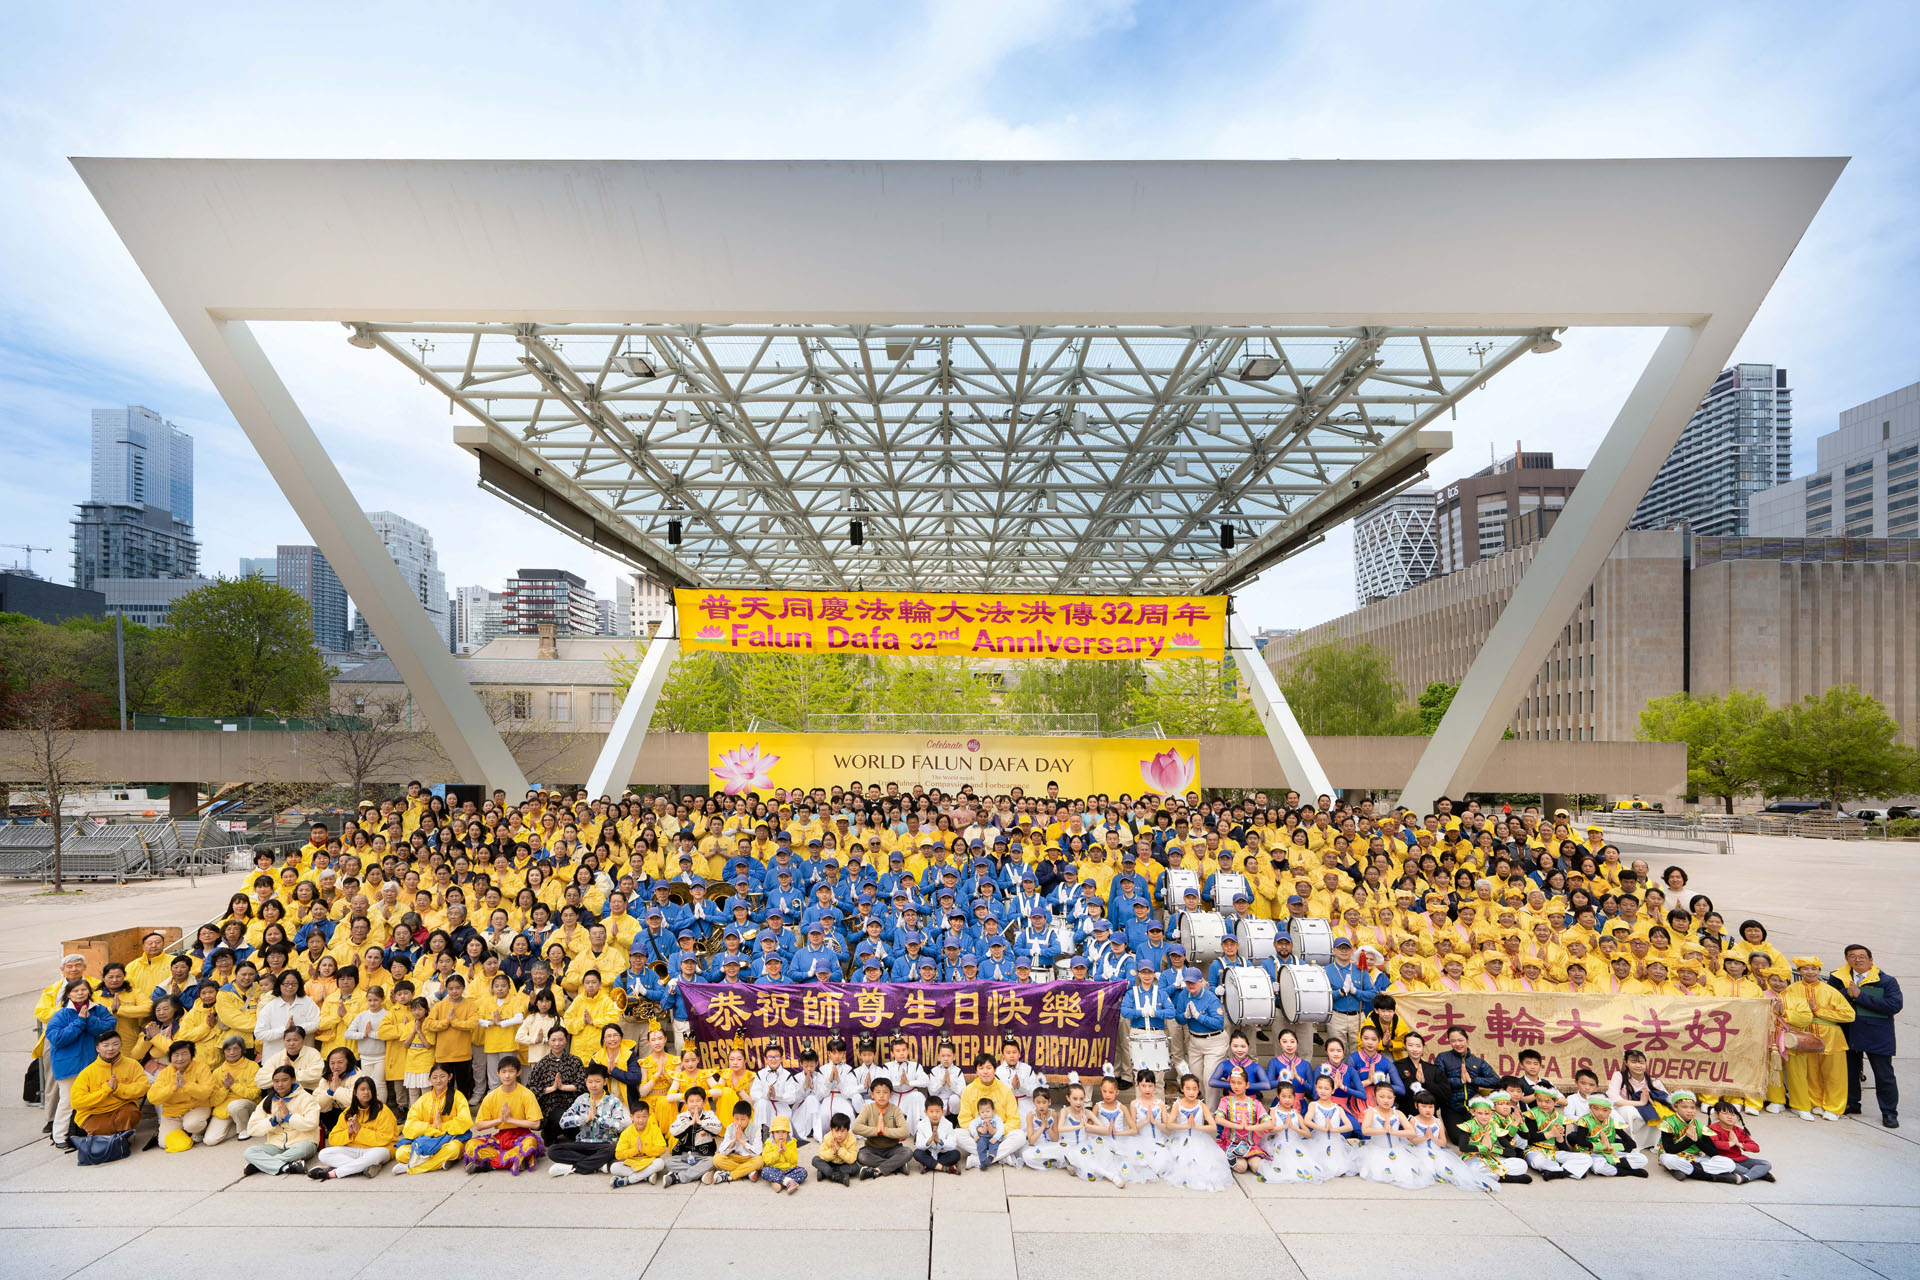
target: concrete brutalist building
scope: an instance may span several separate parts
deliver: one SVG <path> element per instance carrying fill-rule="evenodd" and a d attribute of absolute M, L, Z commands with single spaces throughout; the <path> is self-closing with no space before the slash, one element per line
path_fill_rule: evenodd
<path fill-rule="evenodd" d="M 1880 700 L 1902 726 L 1904 741 L 1920 746 L 1920 539 L 1696 537 L 1677 529 L 1623 533 L 1515 712 L 1512 727 L 1518 738 L 1538 740 L 1632 740 L 1647 700 L 1682 690 L 1706 695 L 1738 688 L 1756 691 L 1781 706 L 1840 684 L 1853 684 Z M 1460 682 L 1538 548 L 1536 540 L 1267 646 L 1268 664 L 1280 669 L 1301 649 L 1329 639 L 1371 642 L 1388 652 L 1410 699 L 1432 682 Z"/>

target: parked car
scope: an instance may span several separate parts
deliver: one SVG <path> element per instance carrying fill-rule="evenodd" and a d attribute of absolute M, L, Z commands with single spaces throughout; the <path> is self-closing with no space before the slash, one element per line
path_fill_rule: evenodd
<path fill-rule="evenodd" d="M 1920 817 L 1920 806 L 1910 805 L 1895 805 L 1889 807 L 1886 812 L 1886 817 L 1890 820 L 1915 819 Z"/>
<path fill-rule="evenodd" d="M 1765 806 L 1760 812 L 1764 814 L 1791 815 L 1800 815 L 1833 812 L 1832 801 L 1780 800 Z"/>
<path fill-rule="evenodd" d="M 1885 821 L 1887 816 L 1885 812 L 1877 809 L 1858 809 L 1849 811 L 1846 815 L 1865 822 L 1878 823 Z"/>

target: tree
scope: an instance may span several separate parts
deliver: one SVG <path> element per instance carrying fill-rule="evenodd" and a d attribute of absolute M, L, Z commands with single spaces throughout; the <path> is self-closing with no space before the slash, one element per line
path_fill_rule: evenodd
<path fill-rule="evenodd" d="M 1756 693 L 1733 689 L 1726 694 L 1697 696 L 1682 693 L 1651 699 L 1641 713 L 1637 737 L 1644 741 L 1684 742 L 1687 749 L 1688 793 L 1721 798 L 1725 813 L 1732 814 L 1735 798 L 1761 790 L 1769 774 L 1766 723 L 1772 713 L 1765 698 Z"/>
<path fill-rule="evenodd" d="M 651 732 L 713 732 L 733 729 L 737 699 L 739 659 L 735 654 L 682 653 L 669 671 L 649 725 Z M 642 655 L 612 651 L 606 661 L 614 683 L 615 699 L 623 703 L 637 675 Z"/>
<path fill-rule="evenodd" d="M 416 760 L 416 733 L 409 727 L 405 694 L 384 692 L 352 697 L 340 693 L 318 703 L 308 715 L 321 725 L 309 748 L 328 781 L 347 790 L 350 806 L 373 797 L 368 794 L 369 783 L 408 772 Z"/>
<path fill-rule="evenodd" d="M 1038 715 L 1088 713 L 1096 716 L 1099 733 L 1106 734 L 1134 724 L 1133 707 L 1135 696 L 1147 687 L 1145 667 L 1139 660 L 1103 661 L 1076 661 L 1060 659 L 1037 659 L 1019 663 L 1004 698 L 1007 711 Z"/>
<path fill-rule="evenodd" d="M 759 719 L 793 731 L 806 731 L 809 717 L 816 714 L 848 714 L 867 709 L 867 665 L 859 658 L 841 655 L 757 654 L 742 665 L 738 686 L 736 719 Z"/>
<path fill-rule="evenodd" d="M 1331 640 L 1310 646 L 1294 656 L 1279 675 L 1279 686 L 1301 727 L 1307 734 L 1332 736 L 1403 735 L 1421 732 L 1419 715 L 1405 708 L 1403 688 L 1393 675 L 1391 658 L 1383 649 L 1366 642 L 1345 643 Z"/>
<path fill-rule="evenodd" d="M 69 794 L 93 778 L 93 766 L 79 755 L 76 732 L 101 716 L 98 701 L 56 670 L 58 656 L 52 648 L 43 648 L 31 661 L 21 662 L 9 673 L 10 686 L 5 699 L 5 722 L 15 730 L 12 753 L 0 763 L 0 777 L 25 783 L 27 792 L 44 804 L 53 833 L 53 893 L 64 893 L 63 870 L 64 807 Z"/>
<path fill-rule="evenodd" d="M 1134 694 L 1130 710 L 1134 723 L 1158 723 L 1167 736 L 1192 736 L 1204 734 L 1251 735 L 1263 731 L 1251 704 L 1239 696 L 1232 665 L 1221 660 L 1192 658 L 1161 661 L 1145 686 Z"/>
<path fill-rule="evenodd" d="M 1417 700 L 1416 711 L 1421 733 L 1430 737 L 1437 729 L 1458 692 L 1459 685 L 1442 682 L 1430 682 Z"/>
<path fill-rule="evenodd" d="M 540 780 L 547 769 L 556 764 L 574 744 L 574 735 L 568 732 L 536 728 L 535 722 L 525 716 L 515 714 L 514 691 L 478 688 L 476 693 L 510 754 L 530 781 Z"/>
<path fill-rule="evenodd" d="M 325 697 L 330 671 L 314 646 L 307 603 L 297 593 L 256 577 L 220 580 L 179 597 L 171 608 L 163 633 L 174 651 L 175 661 L 163 684 L 168 705 L 182 714 L 230 717 L 289 714 Z"/>
<path fill-rule="evenodd" d="M 1902 794 L 1920 784 L 1920 760 L 1913 749 L 1898 743 L 1899 726 L 1878 701 L 1851 685 L 1834 686 L 1818 696 L 1810 695 L 1794 706 L 1771 712 L 1759 728 L 1767 793 L 1773 795 L 1819 796 L 1831 801 L 1836 812 L 1846 800 Z"/>
<path fill-rule="evenodd" d="M 877 686 L 870 700 L 876 710 L 897 714 L 983 715 L 994 710 L 994 696 L 988 685 L 974 674 L 971 664 L 962 658 L 885 658 L 875 672 Z"/>

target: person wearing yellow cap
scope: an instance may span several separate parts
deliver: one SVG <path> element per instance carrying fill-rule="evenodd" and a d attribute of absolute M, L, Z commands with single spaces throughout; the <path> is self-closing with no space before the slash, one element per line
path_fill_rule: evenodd
<path fill-rule="evenodd" d="M 760 1156 L 761 1163 L 757 1174 L 758 1180 L 770 1186 L 776 1193 L 795 1194 L 807 1178 L 808 1169 L 799 1163 L 798 1146 L 792 1134 L 791 1121 L 787 1116 L 775 1115 L 770 1123 Z"/>
<path fill-rule="evenodd" d="M 1820 1047 L 1789 1052 L 1785 1072 L 1790 1107 L 1805 1121 L 1821 1116 L 1838 1121 L 1844 1111 L 1847 1096 L 1845 1024 L 1855 1021 L 1855 1010 L 1844 994 L 1824 981 L 1824 965 L 1817 955 L 1796 956 L 1792 963 L 1800 979 L 1784 991 L 1782 1013 L 1787 1026 L 1817 1038 Z"/>

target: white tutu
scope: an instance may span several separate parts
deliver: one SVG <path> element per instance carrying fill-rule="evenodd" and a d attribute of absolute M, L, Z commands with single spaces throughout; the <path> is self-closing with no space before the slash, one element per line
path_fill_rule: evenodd
<path fill-rule="evenodd" d="M 1022 1148 L 1017 1157 L 1025 1167 L 1036 1170 L 1049 1169 L 1063 1169 L 1069 1167 L 1067 1148 L 1059 1142 L 1049 1141 L 1041 1143 L 1031 1143 Z"/>
<path fill-rule="evenodd" d="M 1229 1159 L 1211 1135 L 1199 1130 L 1181 1130 L 1176 1132 L 1162 1150 L 1163 1160 L 1160 1176 L 1163 1181 L 1186 1189 L 1204 1191 L 1220 1191 L 1232 1186 L 1233 1179 Z"/>
<path fill-rule="evenodd" d="M 1344 1135 L 1315 1130 L 1305 1142 L 1306 1149 L 1318 1168 L 1321 1180 L 1349 1175 L 1356 1173 L 1356 1152 Z"/>
<path fill-rule="evenodd" d="M 1269 1182 L 1289 1181 L 1319 1183 L 1339 1174 L 1329 1174 L 1312 1150 L 1312 1140 L 1325 1135 L 1300 1135 L 1289 1128 L 1269 1136 L 1270 1162 L 1262 1177 Z"/>
<path fill-rule="evenodd" d="M 1499 1185 L 1499 1175 L 1479 1157 L 1463 1157 L 1451 1149 L 1429 1146 L 1436 1181 L 1464 1189 L 1491 1192 Z"/>

